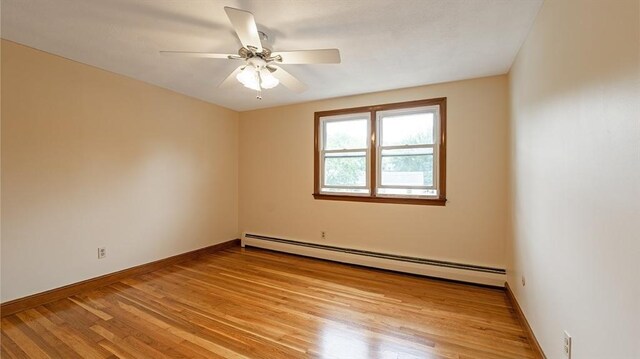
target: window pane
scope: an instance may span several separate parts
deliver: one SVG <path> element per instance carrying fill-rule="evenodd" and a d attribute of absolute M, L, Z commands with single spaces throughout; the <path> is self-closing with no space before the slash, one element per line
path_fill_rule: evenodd
<path fill-rule="evenodd" d="M 382 123 L 381 128 L 382 146 L 412 145 L 425 144 L 434 144 L 434 114 L 430 112 L 423 112 L 423 113 L 399 115 L 391 115 L 382 117 L 381 121 Z"/>
<path fill-rule="evenodd" d="M 366 186 L 366 152 L 349 152 L 347 153 L 333 153 L 325 154 L 324 167 L 325 182 L 324 185 L 331 186 Z"/>
<path fill-rule="evenodd" d="M 433 186 L 433 148 L 416 148 L 411 149 L 382 150 L 381 159 L 381 184 L 387 186 Z"/>
<path fill-rule="evenodd" d="M 328 150 L 345 149 L 358 149 L 367 148 L 368 140 L 367 126 L 368 118 L 362 118 L 362 119 L 339 121 L 331 121 L 325 123 L 325 145 L 324 149 Z"/>

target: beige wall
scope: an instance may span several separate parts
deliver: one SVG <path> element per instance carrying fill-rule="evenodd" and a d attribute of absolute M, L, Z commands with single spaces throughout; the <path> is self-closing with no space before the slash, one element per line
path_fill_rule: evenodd
<path fill-rule="evenodd" d="M 2 40 L 2 264 L 2 302 L 231 239 L 237 238 L 238 148 L 238 113 L 117 75 Z M 97 260 L 97 247 L 107 246 L 107 258 Z"/>
<path fill-rule="evenodd" d="M 506 232 L 507 136 L 507 76 L 493 77 L 341 98 L 240 113 L 240 231 L 339 246 L 491 266 L 505 267 L 504 246 Z M 445 207 L 313 200 L 313 124 L 315 111 L 406 101 L 435 97 L 448 97 L 447 136 L 447 195 L 449 201 Z M 320 239 L 320 231 L 326 231 L 327 239 Z"/>
<path fill-rule="evenodd" d="M 508 279 L 548 357 L 554 359 L 562 358 L 563 329 L 574 337 L 573 359 L 625 359 L 640 358 L 640 173 L 640 2 L 636 0 L 595 1 L 577 0 L 548 0 L 543 6 L 531 34 L 520 52 L 510 74 L 511 104 L 513 242 L 509 241 L 507 257 L 513 259 L 508 268 Z M 527 285 L 522 287 L 520 277 L 525 275 Z"/>

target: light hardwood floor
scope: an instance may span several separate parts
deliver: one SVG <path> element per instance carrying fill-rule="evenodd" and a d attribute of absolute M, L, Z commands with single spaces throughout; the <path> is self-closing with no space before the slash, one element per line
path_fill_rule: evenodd
<path fill-rule="evenodd" d="M 524 333 L 503 291 L 339 264 L 256 249 L 242 249 L 237 247 L 154 272 L 123 280 L 115 284 L 61 300 L 3 318 L 1 324 L 1 358 L 269 358 L 342 358 L 346 359 L 447 358 L 465 359 L 500 358 L 535 358 Z"/>

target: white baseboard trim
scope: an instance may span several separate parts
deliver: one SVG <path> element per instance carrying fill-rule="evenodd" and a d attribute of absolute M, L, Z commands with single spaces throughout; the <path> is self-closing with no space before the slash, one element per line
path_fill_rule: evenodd
<path fill-rule="evenodd" d="M 458 263 L 397 255 L 324 245 L 256 234 L 244 233 L 241 239 L 241 245 L 266 249 L 339 262 L 389 270 L 452 280 L 499 287 L 503 287 L 506 280 L 506 273 L 504 269 Z"/>

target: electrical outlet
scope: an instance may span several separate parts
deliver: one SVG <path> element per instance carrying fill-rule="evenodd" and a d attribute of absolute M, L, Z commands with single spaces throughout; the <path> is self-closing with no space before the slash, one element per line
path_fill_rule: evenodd
<path fill-rule="evenodd" d="M 98 259 L 102 259 L 106 257 L 106 247 L 99 247 L 98 250 Z"/>
<path fill-rule="evenodd" d="M 564 331 L 564 337 L 563 348 L 564 358 L 567 359 L 571 359 L 572 345 L 572 339 L 570 335 L 567 331 Z"/>
<path fill-rule="evenodd" d="M 324 239 L 326 238 L 326 233 L 327 232 L 323 231 L 321 233 L 321 238 Z"/>
<path fill-rule="evenodd" d="M 526 280 L 524 274 L 521 278 L 522 287 L 523 286 L 527 285 L 526 284 Z"/>

